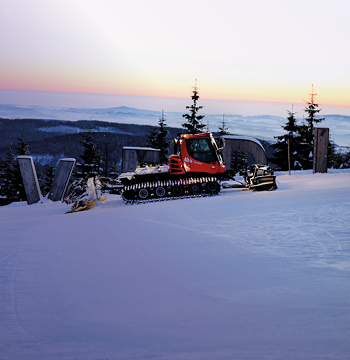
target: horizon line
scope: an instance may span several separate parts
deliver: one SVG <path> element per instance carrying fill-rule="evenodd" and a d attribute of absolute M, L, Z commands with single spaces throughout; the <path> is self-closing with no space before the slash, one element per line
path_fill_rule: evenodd
<path fill-rule="evenodd" d="M 0 90 L 11 91 L 18 91 L 39 92 L 50 93 L 73 94 L 90 95 L 113 96 L 123 96 L 151 98 L 179 99 L 187 99 L 191 97 L 170 96 L 148 95 L 122 94 L 108 93 L 83 92 L 69 91 L 48 90 L 22 89 L 0 88 Z M 203 97 L 199 98 L 203 100 L 216 101 L 239 102 L 243 102 L 250 103 L 248 102 L 259 103 L 275 104 L 300 105 L 304 105 L 308 103 L 307 101 L 303 100 L 299 102 L 290 102 L 262 100 L 255 100 L 233 99 L 209 98 Z M 350 108 L 350 105 L 331 105 L 318 103 L 318 105 L 328 106 L 329 107 L 333 107 Z"/>

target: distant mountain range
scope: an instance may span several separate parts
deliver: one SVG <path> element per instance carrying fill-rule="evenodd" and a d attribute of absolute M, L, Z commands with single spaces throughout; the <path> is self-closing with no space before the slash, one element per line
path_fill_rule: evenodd
<path fill-rule="evenodd" d="M 126 106 L 102 108 L 87 108 L 65 107 L 41 106 L 30 106 L 8 105 L 0 104 L 0 117 L 12 119 L 43 119 L 73 121 L 82 120 L 97 120 L 123 124 L 132 124 L 156 126 L 161 115 L 161 111 L 156 111 L 126 107 Z M 230 132 L 234 134 L 251 136 L 269 141 L 274 141 L 274 137 L 283 134 L 282 126 L 286 123 L 286 118 L 269 115 L 245 116 L 234 114 L 205 114 L 204 120 L 210 131 L 216 132 L 222 124 L 223 118 Z M 320 124 L 330 128 L 331 137 L 337 145 L 350 146 L 350 116 L 342 115 L 321 115 L 326 120 Z M 167 125 L 174 128 L 180 128 L 184 120 L 181 113 L 177 112 L 165 112 L 165 117 Z M 303 119 L 298 119 L 299 123 L 302 123 Z"/>

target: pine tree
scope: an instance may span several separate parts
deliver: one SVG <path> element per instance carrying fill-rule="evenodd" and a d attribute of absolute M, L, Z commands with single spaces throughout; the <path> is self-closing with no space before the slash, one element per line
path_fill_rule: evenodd
<path fill-rule="evenodd" d="M 148 138 L 150 147 L 154 148 L 158 148 L 158 135 L 159 131 L 158 127 L 152 127 L 147 137 Z"/>
<path fill-rule="evenodd" d="M 330 140 L 329 139 L 328 145 L 327 166 L 327 168 L 333 168 L 337 169 L 342 168 L 349 168 L 350 166 L 349 159 L 350 159 L 349 155 L 350 153 L 346 154 L 344 154 L 336 150 L 336 147 L 334 141 Z"/>
<path fill-rule="evenodd" d="M 84 178 L 88 175 L 97 176 L 95 175 L 100 175 L 101 171 L 101 160 L 102 162 L 100 151 L 95 143 L 93 135 L 91 129 L 90 129 L 86 136 L 84 136 L 82 141 L 80 142 L 84 149 L 83 155 L 80 155 L 82 162 L 77 164 L 78 172 L 77 170 L 76 176 L 82 177 Z"/>
<path fill-rule="evenodd" d="M 343 166 L 345 168 L 350 168 L 350 150 L 344 155 Z"/>
<path fill-rule="evenodd" d="M 18 139 L 17 154 L 17 155 L 22 156 L 28 155 L 30 154 L 29 150 L 29 146 L 27 142 L 26 141 L 26 135 L 24 131 L 22 131 L 22 137 Z"/>
<path fill-rule="evenodd" d="M 305 122 L 300 128 L 299 133 L 301 136 L 301 143 L 302 147 L 301 152 L 301 164 L 303 169 L 312 169 L 313 165 L 313 160 L 314 138 L 314 130 L 315 124 L 322 122 L 325 118 L 318 118 L 316 117 L 321 110 L 322 109 L 318 109 L 318 104 L 316 103 L 314 97 L 318 94 L 314 94 L 312 84 L 312 92 L 310 95 L 311 97 L 304 110 L 307 115 Z"/>
<path fill-rule="evenodd" d="M 233 170 L 234 174 L 236 174 L 242 171 L 244 171 L 248 169 L 248 156 L 246 152 L 238 151 L 233 151 L 231 157 L 231 169 Z"/>
<path fill-rule="evenodd" d="M 116 159 L 113 157 L 113 153 L 111 150 L 111 145 L 110 141 L 105 139 L 105 137 L 104 136 L 104 141 L 101 147 L 102 149 L 101 162 L 102 160 L 102 174 L 106 177 L 110 176 L 110 170 L 111 166 L 110 164 L 112 160 L 112 162 Z"/>
<path fill-rule="evenodd" d="M 43 183 L 41 187 L 41 192 L 43 196 L 46 196 L 49 192 L 52 184 L 54 180 L 56 170 L 54 164 L 53 166 L 52 158 L 51 160 L 46 171 L 45 176 Z"/>
<path fill-rule="evenodd" d="M 114 179 L 118 177 L 119 175 L 119 166 L 117 162 L 115 161 L 109 165 L 108 172 L 110 178 Z"/>
<path fill-rule="evenodd" d="M 25 201 L 26 199 L 25 188 L 24 190 L 23 180 L 20 171 L 18 163 L 16 163 L 15 168 L 15 173 L 17 190 L 18 196 L 17 201 Z M 26 135 L 24 131 L 22 131 L 22 137 L 18 138 L 17 149 L 17 156 L 27 156 L 30 154 L 29 150 L 29 146 L 27 142 L 26 141 Z"/>
<path fill-rule="evenodd" d="M 222 125 L 223 126 L 219 127 L 219 134 L 220 136 L 227 135 L 229 134 L 228 129 L 225 125 L 225 115 L 223 115 Z"/>
<path fill-rule="evenodd" d="M 199 98 L 197 85 L 196 83 L 195 85 L 192 96 L 193 104 L 190 106 L 186 106 L 186 110 L 187 108 L 189 110 L 189 114 L 185 114 L 181 115 L 187 120 L 187 122 L 182 124 L 182 127 L 186 129 L 188 134 L 197 134 L 202 132 L 206 125 L 202 123 L 202 119 L 204 118 L 204 115 L 197 115 L 198 111 L 204 107 L 202 106 L 197 106 L 197 102 Z M 197 79 L 196 82 L 197 83 Z"/>
<path fill-rule="evenodd" d="M 3 202 L 4 205 L 19 200 L 18 187 L 17 182 L 15 157 L 11 146 L 8 151 L 6 160 L 2 163 L 1 170 L 2 183 L 1 186 L 1 194 L 5 199 Z"/>
<path fill-rule="evenodd" d="M 166 125 L 163 109 L 162 111 L 162 116 L 159 118 L 158 127 L 156 127 L 152 128 L 148 136 L 148 138 L 150 142 L 151 147 L 158 149 L 160 149 L 159 158 L 159 164 L 166 164 L 168 163 L 168 159 L 169 151 L 168 149 L 172 141 L 168 141 L 167 138 L 169 132 L 165 129 Z"/>
<path fill-rule="evenodd" d="M 300 169 L 300 165 L 301 157 L 300 159 L 301 146 L 300 142 L 301 138 L 299 134 L 300 130 L 300 126 L 297 125 L 297 122 L 294 116 L 296 112 L 287 111 L 288 115 L 287 119 L 287 123 L 282 127 L 286 132 L 286 134 L 280 136 L 276 136 L 277 142 L 271 146 L 275 149 L 274 158 L 270 159 L 274 163 L 277 170 L 287 171 L 289 169 L 288 162 L 288 139 L 289 141 L 289 145 L 290 159 L 291 169 L 294 170 Z"/>

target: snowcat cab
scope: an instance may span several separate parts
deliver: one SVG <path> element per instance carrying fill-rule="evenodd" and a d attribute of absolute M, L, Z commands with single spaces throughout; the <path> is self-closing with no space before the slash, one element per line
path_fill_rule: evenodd
<path fill-rule="evenodd" d="M 176 145 L 179 145 L 179 154 L 174 154 L 169 157 L 170 174 L 177 175 L 188 173 L 196 174 L 215 175 L 224 173 L 225 167 L 221 152 L 216 143 L 211 133 L 204 133 L 202 134 L 182 134 L 179 139 L 175 139 Z M 177 148 L 174 152 L 177 153 Z"/>

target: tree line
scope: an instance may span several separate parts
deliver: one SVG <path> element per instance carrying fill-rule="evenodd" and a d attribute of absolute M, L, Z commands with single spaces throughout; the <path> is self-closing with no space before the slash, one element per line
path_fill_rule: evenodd
<path fill-rule="evenodd" d="M 273 163 L 276 170 L 286 171 L 290 169 L 293 170 L 304 170 L 313 168 L 313 161 L 314 139 L 315 129 L 316 125 L 322 122 L 324 118 L 318 116 L 321 110 L 315 100 L 315 95 L 312 89 L 310 96 L 310 101 L 306 102 L 305 110 L 306 116 L 302 124 L 298 124 L 293 111 L 288 111 L 287 122 L 282 127 L 285 132 L 283 135 L 275 137 L 278 141 L 271 146 L 274 150 L 274 156 L 269 160 Z M 336 151 L 335 145 L 333 141 L 329 140 L 328 145 L 327 168 L 350 168 L 350 151 L 346 154 L 342 154 Z"/>
<path fill-rule="evenodd" d="M 16 150 L 16 155 L 10 144 L 6 160 L 0 163 L 0 206 L 9 204 L 13 202 L 26 200 L 26 196 L 20 171 L 19 166 L 16 160 L 17 156 L 25 156 L 30 154 L 29 150 L 29 146 L 25 138 L 25 134 L 23 131 L 22 137 L 18 139 Z M 39 175 L 41 191 L 44 196 L 48 193 L 55 174 L 55 168 L 52 161 L 47 168 L 46 173 L 42 179 L 40 172 Z"/>

